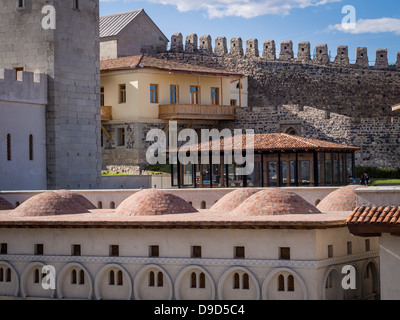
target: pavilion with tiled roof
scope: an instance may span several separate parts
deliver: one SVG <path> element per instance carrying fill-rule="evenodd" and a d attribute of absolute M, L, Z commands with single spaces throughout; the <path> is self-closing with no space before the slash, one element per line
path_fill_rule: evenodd
<path fill-rule="evenodd" d="M 236 170 L 239 166 L 234 163 L 233 151 L 239 151 L 244 154 L 246 150 L 246 140 L 245 135 L 234 137 L 221 137 L 219 141 L 213 141 L 191 145 L 185 145 L 178 149 L 170 150 L 170 154 L 175 151 L 178 155 L 199 154 L 199 163 L 183 165 L 179 164 L 172 164 L 172 185 L 180 187 L 275 187 L 322 186 L 343 186 L 349 184 L 349 177 L 355 175 L 355 152 L 359 152 L 361 148 L 331 142 L 280 133 L 272 133 L 268 134 L 254 134 L 254 169 L 251 175 L 243 176 L 236 175 Z M 209 162 L 202 164 L 200 154 L 205 151 L 210 153 Z M 232 154 L 233 164 L 224 164 L 224 157 L 225 153 Z M 219 163 L 212 163 L 217 151 L 221 154 Z"/>

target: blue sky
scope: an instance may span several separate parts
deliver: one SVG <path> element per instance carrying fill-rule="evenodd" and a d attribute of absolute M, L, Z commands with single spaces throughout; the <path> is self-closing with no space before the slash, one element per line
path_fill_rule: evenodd
<path fill-rule="evenodd" d="M 244 44 L 247 39 L 254 38 L 258 39 L 261 51 L 263 41 L 272 39 L 277 43 L 277 51 L 282 40 L 292 40 L 296 52 L 298 42 L 309 41 L 313 50 L 317 44 L 326 43 L 333 59 L 338 45 L 348 45 L 351 63 L 355 61 L 357 47 L 367 47 L 370 64 L 374 65 L 376 48 L 388 48 L 389 63 L 395 64 L 397 53 L 400 49 L 400 0 L 357 0 L 353 1 L 339 0 L 197 0 L 150 0 L 146 1 L 126 0 L 100 0 L 100 14 L 104 15 L 134 10 L 143 8 L 169 39 L 173 33 L 181 32 L 185 38 L 188 34 L 195 33 L 200 36 L 209 34 L 214 39 L 220 36 L 226 36 L 228 43 L 232 37 L 242 37 Z M 350 12 L 342 13 L 342 8 L 347 5 L 354 6 L 355 29 L 347 30 L 342 29 L 342 19 L 349 17 Z"/>

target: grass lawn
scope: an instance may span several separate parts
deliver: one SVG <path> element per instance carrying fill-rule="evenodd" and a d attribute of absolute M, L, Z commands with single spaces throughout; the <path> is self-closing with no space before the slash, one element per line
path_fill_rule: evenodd
<path fill-rule="evenodd" d="M 379 179 L 371 179 L 371 186 L 375 186 L 383 184 L 400 184 L 400 179 L 381 179 L 377 178 Z"/>
<path fill-rule="evenodd" d="M 171 174 L 171 166 L 168 164 L 162 165 L 159 164 L 155 165 L 151 165 L 145 168 L 145 171 L 156 174 L 161 174 L 159 173 L 166 174 Z"/>
<path fill-rule="evenodd" d="M 131 175 L 129 174 L 128 174 L 117 172 L 102 171 L 102 176 L 122 176 Z"/>

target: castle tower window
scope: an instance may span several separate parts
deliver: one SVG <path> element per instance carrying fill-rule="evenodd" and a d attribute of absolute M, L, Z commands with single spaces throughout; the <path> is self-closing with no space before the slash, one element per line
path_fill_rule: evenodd
<path fill-rule="evenodd" d="M 246 272 L 244 275 L 243 273 L 242 282 L 242 288 L 248 290 L 249 288 L 249 276 Z"/>
<path fill-rule="evenodd" d="M 79 10 L 79 0 L 73 0 L 73 9 L 75 10 Z"/>
<path fill-rule="evenodd" d="M 23 9 L 25 8 L 25 4 L 24 2 L 26 1 L 22 0 L 17 0 L 17 8 L 19 9 Z"/>
<path fill-rule="evenodd" d="M 211 104 L 214 105 L 219 105 L 219 89 L 217 88 L 211 88 Z"/>
<path fill-rule="evenodd" d="M 290 248 L 281 247 L 280 250 L 280 259 L 283 260 L 290 260 Z"/>
<path fill-rule="evenodd" d="M 32 133 L 29 137 L 29 160 L 32 161 L 33 161 L 33 156 L 34 158 L 33 151 L 33 136 Z"/>
<path fill-rule="evenodd" d="M 328 258 L 333 258 L 333 245 L 328 245 Z"/>
<path fill-rule="evenodd" d="M 206 286 L 206 282 L 205 275 L 202 271 L 202 273 L 200 273 L 200 279 L 199 288 L 200 288 L 204 289 Z"/>
<path fill-rule="evenodd" d="M 104 101 L 105 96 L 104 95 L 105 91 L 104 87 L 101 87 L 100 91 L 100 95 L 101 99 L 100 98 L 101 102 L 101 106 L 104 106 L 105 104 L 105 99 Z"/>
<path fill-rule="evenodd" d="M 288 278 L 288 291 L 293 292 L 294 290 L 294 277 L 291 275 L 289 275 Z"/>
<path fill-rule="evenodd" d="M 1 243 L 0 250 L 0 254 L 5 255 L 6 255 L 8 250 L 7 249 L 7 243 Z"/>
<path fill-rule="evenodd" d="M 81 256 L 81 245 L 75 244 L 76 245 L 72 245 L 71 255 L 74 256 Z"/>
<path fill-rule="evenodd" d="M 77 273 L 75 269 L 73 269 L 71 275 L 71 284 L 76 284 L 77 282 Z"/>
<path fill-rule="evenodd" d="M 158 272 L 157 277 L 157 287 L 163 287 L 163 274 L 162 272 Z"/>
<path fill-rule="evenodd" d="M 79 284 L 84 284 L 85 282 L 85 275 L 84 270 L 80 270 L 79 277 Z"/>
<path fill-rule="evenodd" d="M 172 104 L 176 104 L 177 102 L 177 86 L 175 85 L 171 85 L 170 88 L 170 103 Z"/>
<path fill-rule="evenodd" d="M 352 254 L 352 242 L 350 241 L 351 242 L 347 242 L 347 254 Z"/>
<path fill-rule="evenodd" d="M 158 103 L 158 85 L 156 84 L 151 84 L 150 87 L 150 103 Z"/>
<path fill-rule="evenodd" d="M 35 269 L 34 272 L 33 283 L 37 284 L 38 283 L 40 282 L 40 274 L 39 269 Z"/>
<path fill-rule="evenodd" d="M 35 255 L 43 255 L 44 253 L 44 248 L 43 244 L 36 244 L 35 243 L 34 248 Z"/>
<path fill-rule="evenodd" d="M 125 128 L 118 128 L 117 130 L 118 134 L 117 139 L 117 145 L 120 146 L 125 146 Z"/>
<path fill-rule="evenodd" d="M 120 269 L 117 273 L 117 284 L 118 286 L 122 286 L 123 284 L 123 274 L 121 270 Z"/>
<path fill-rule="evenodd" d="M 193 258 L 201 258 L 202 254 L 201 253 L 201 246 L 192 246 L 192 250 L 190 251 L 192 251 L 191 256 Z"/>
<path fill-rule="evenodd" d="M 112 256 L 116 257 L 119 256 L 119 245 L 110 245 L 110 250 L 109 255 Z"/>
<path fill-rule="evenodd" d="M 150 257 L 159 257 L 159 246 L 157 245 L 154 245 L 150 246 L 150 251 L 149 253 Z"/>
<path fill-rule="evenodd" d="M 240 289 L 240 277 L 238 273 L 235 273 L 233 279 L 233 289 Z"/>
<path fill-rule="evenodd" d="M 120 84 L 119 87 L 119 102 L 120 104 L 125 103 L 126 103 L 127 94 L 126 93 L 126 84 Z"/>
<path fill-rule="evenodd" d="M 236 248 L 235 246 L 235 256 L 234 254 L 235 259 L 244 259 L 245 257 L 245 247 L 241 246 L 237 246 Z"/>
<path fill-rule="evenodd" d="M 11 161 L 12 160 L 11 147 L 11 134 L 7 134 L 7 161 Z"/>
<path fill-rule="evenodd" d="M 7 268 L 6 273 L 6 282 L 11 282 L 11 269 L 9 268 Z"/>
<path fill-rule="evenodd" d="M 279 275 L 278 280 L 278 291 L 285 291 L 285 280 L 283 275 Z"/>
<path fill-rule="evenodd" d="M 0 282 L 4 282 L 4 273 L 2 272 L 4 272 L 3 268 L 0 268 Z"/>
<path fill-rule="evenodd" d="M 149 274 L 149 287 L 154 287 L 155 285 L 155 275 L 153 271 L 152 270 Z"/>
<path fill-rule="evenodd" d="M 191 275 L 191 288 L 197 288 L 197 276 L 195 272 L 194 271 Z"/>
<path fill-rule="evenodd" d="M 366 252 L 370 251 L 370 239 L 366 239 L 365 242 L 365 251 L 368 251 Z"/>
<path fill-rule="evenodd" d="M 115 274 L 113 270 L 112 269 L 109 273 L 109 285 L 114 285 L 115 283 Z"/>
<path fill-rule="evenodd" d="M 196 86 L 190 86 L 190 104 L 198 104 L 199 102 L 199 88 Z"/>

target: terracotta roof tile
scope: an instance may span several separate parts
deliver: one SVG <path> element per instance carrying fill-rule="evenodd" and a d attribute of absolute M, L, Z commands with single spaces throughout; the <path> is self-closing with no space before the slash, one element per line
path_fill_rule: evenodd
<path fill-rule="evenodd" d="M 89 211 L 85 208 L 70 198 L 66 198 L 61 196 L 54 192 L 45 192 L 30 198 L 23 203 L 18 207 L 11 211 L 10 215 L 15 216 L 42 216 L 63 215 L 76 214 L 89 213 Z"/>
<path fill-rule="evenodd" d="M 360 235 L 366 235 L 371 234 L 378 235 L 382 233 L 391 233 L 400 234 L 400 206 L 394 205 L 396 206 L 375 206 L 371 207 L 367 206 L 361 206 L 354 209 L 352 213 L 348 218 L 346 222 L 350 230 L 353 234 Z"/>
<path fill-rule="evenodd" d="M 100 61 L 100 70 L 103 71 L 131 70 L 142 69 L 155 69 L 186 74 L 189 73 L 221 76 L 234 77 L 242 77 L 244 74 L 232 72 L 222 69 L 213 68 L 186 63 L 179 62 L 167 59 L 162 59 L 154 57 L 141 55 L 125 57 Z"/>
<path fill-rule="evenodd" d="M 336 190 L 331 193 L 322 200 L 317 206 L 318 209 L 324 212 L 335 211 L 353 211 L 357 206 L 357 195 L 354 190 L 362 186 L 350 185 L 352 186 L 343 187 Z"/>
<path fill-rule="evenodd" d="M 193 213 L 198 211 L 181 198 L 170 193 L 154 189 L 147 189 L 138 192 L 124 200 L 118 207 L 116 211 L 117 215 L 128 216 L 144 216 L 159 215 L 172 214 Z"/>
<path fill-rule="evenodd" d="M 230 192 L 224 196 L 214 204 L 211 208 L 211 210 L 219 210 L 230 211 L 234 209 L 251 196 L 259 191 L 258 189 L 250 188 L 242 188 L 234 191 Z"/>
<path fill-rule="evenodd" d="M 15 208 L 11 203 L 4 199 L 5 198 L 0 197 L 0 210 L 11 210 Z"/>
<path fill-rule="evenodd" d="M 279 215 L 308 214 L 312 214 L 321 213 L 318 209 L 309 203 L 301 197 L 293 192 L 289 192 L 280 188 L 267 188 L 256 193 L 243 202 L 230 213 L 234 215 L 247 216 Z"/>
<path fill-rule="evenodd" d="M 301 151 L 305 150 L 314 151 L 341 151 L 345 152 L 360 151 L 360 148 L 340 144 L 331 142 L 314 139 L 295 136 L 283 133 L 271 133 L 267 134 L 254 134 L 254 151 Z M 220 150 L 246 150 L 246 138 L 245 134 L 240 136 L 224 138 L 220 139 Z M 186 152 L 187 151 L 200 151 L 203 149 L 215 150 L 219 143 L 214 143 L 211 140 L 208 144 L 207 142 L 194 145 L 186 145 L 180 148 L 180 151 Z M 212 146 L 215 144 L 216 147 Z"/>

